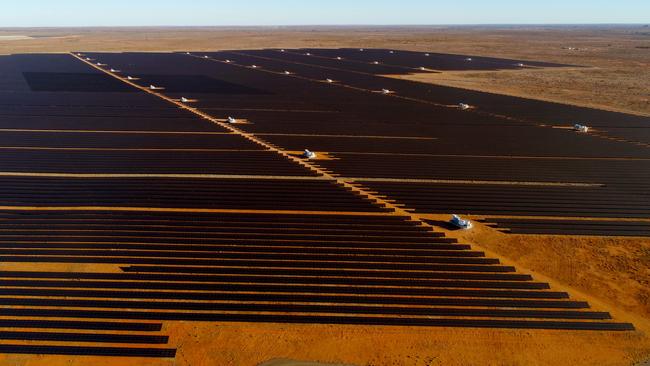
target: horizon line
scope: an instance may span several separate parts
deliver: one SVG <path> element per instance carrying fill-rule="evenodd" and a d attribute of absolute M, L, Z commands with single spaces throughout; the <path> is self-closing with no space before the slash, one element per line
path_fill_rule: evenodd
<path fill-rule="evenodd" d="M 274 28 L 283 27 L 287 28 L 308 27 L 430 27 L 453 26 L 546 26 L 550 27 L 557 26 L 639 26 L 650 27 L 650 23 L 619 23 L 595 22 L 593 23 L 442 23 L 420 24 L 415 23 L 409 24 L 388 23 L 382 24 L 366 23 L 368 24 L 267 24 L 253 24 L 247 25 L 243 24 L 221 25 L 172 25 L 168 24 L 152 25 L 39 25 L 11 26 L 1 26 L 0 30 L 10 29 L 47 28 L 252 28 Z"/>

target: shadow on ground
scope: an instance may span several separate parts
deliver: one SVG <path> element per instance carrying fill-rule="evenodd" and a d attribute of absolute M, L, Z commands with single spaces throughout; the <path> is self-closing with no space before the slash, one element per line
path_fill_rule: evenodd
<path fill-rule="evenodd" d="M 451 224 L 447 221 L 438 220 L 424 219 L 422 220 L 425 221 L 425 222 L 436 227 L 438 227 L 446 230 L 453 231 L 462 230 L 457 227 Z"/>

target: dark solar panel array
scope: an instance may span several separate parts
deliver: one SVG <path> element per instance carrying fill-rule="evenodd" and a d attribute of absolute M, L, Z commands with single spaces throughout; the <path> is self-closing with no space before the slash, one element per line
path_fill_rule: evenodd
<path fill-rule="evenodd" d="M 376 202 L 194 114 L 118 81 L 68 55 L 16 55 L 0 57 L 0 149 L 1 218 L 0 223 L 0 261 L 31 269 L 1 271 L 0 302 L 6 327 L 0 338 L 17 343 L 0 345 L 0 353 L 173 357 L 176 350 L 163 347 L 168 337 L 158 334 L 163 320 L 437 326 L 584 330 L 632 330 L 632 324 L 611 321 L 609 313 L 589 310 L 588 303 L 571 299 L 494 258 L 425 227 Z M 332 59 L 327 49 L 316 57 L 272 50 L 210 53 L 214 59 L 232 58 L 230 65 L 182 54 L 140 53 L 83 55 L 135 78 L 139 86 L 163 86 L 159 92 L 176 99 L 184 97 L 198 100 L 192 105 L 217 118 L 232 116 L 249 121 L 235 126 L 283 149 L 329 151 L 335 159 L 316 162 L 337 175 L 373 178 L 464 179 L 501 179 L 497 172 L 509 170 L 516 179 L 552 182 L 578 172 L 579 182 L 596 183 L 589 187 L 555 188 L 397 183 L 360 180 L 364 184 L 419 211 L 486 210 L 496 205 L 486 194 L 499 198 L 501 210 L 523 213 L 543 199 L 543 214 L 571 210 L 607 215 L 644 215 L 648 212 L 643 173 L 624 160 L 607 162 L 609 175 L 596 165 L 557 160 L 566 156 L 636 158 L 642 167 L 649 152 L 643 146 L 534 126 L 554 118 L 577 120 L 589 118 L 605 127 L 614 119 L 624 127 L 645 126 L 646 118 L 415 83 L 376 76 L 404 72 L 412 67 L 448 69 L 462 56 L 372 50 L 360 57 L 352 50 L 342 50 L 345 60 Z M 537 155 L 533 165 L 490 158 L 479 160 L 439 157 L 433 155 Z M 475 69 L 512 69 L 514 60 L 476 58 Z M 80 271 L 84 264 L 112 265 L 118 272 Z M 481 113 L 464 112 L 448 106 L 463 102 L 481 106 Z M 72 266 L 69 272 L 41 270 L 43 264 Z M 382 87 L 397 91 L 400 99 L 374 92 Z M 364 57 L 385 56 L 377 66 Z M 421 57 L 431 58 L 428 64 L 411 65 Z M 348 88 L 322 82 L 330 77 Z M 526 63 L 530 66 L 553 67 L 560 65 Z M 298 77 L 283 75 L 288 69 Z"/>
<path fill-rule="evenodd" d="M 417 211 L 434 213 L 445 212 L 453 212 L 465 214 L 490 215 L 600 217 L 628 218 L 626 217 L 645 218 L 650 217 L 650 200 L 647 190 L 623 190 L 615 188 L 601 187 L 542 186 L 479 184 L 449 184 L 373 182 L 363 182 L 364 185 L 383 194 L 387 194 Z"/>
<path fill-rule="evenodd" d="M 199 179 L 167 178 L 98 178 L 0 177 L 0 205 L 91 206 L 126 207 L 187 208 L 216 209 L 304 210 L 323 211 L 331 210 L 350 211 L 369 211 L 382 212 L 388 209 L 373 205 L 372 201 L 357 196 L 331 181 L 315 180 L 259 179 Z"/>
<path fill-rule="evenodd" d="M 138 74 L 139 83 L 147 83 L 157 85 L 164 85 L 165 92 L 170 93 L 193 93 L 216 94 L 222 95 L 225 94 L 252 96 L 263 94 L 271 94 L 271 92 L 264 90 L 256 89 L 237 84 L 215 79 L 201 75 L 156 75 Z"/>
<path fill-rule="evenodd" d="M 502 214 L 555 215 L 609 217 L 644 217 L 648 207 L 646 163 L 650 157 L 648 147 L 636 143 L 650 127 L 648 118 L 586 108 L 390 79 L 331 65 L 332 59 L 305 55 L 290 51 L 263 50 L 167 55 L 101 55 L 111 62 L 133 70 L 153 68 L 160 74 L 180 72 L 173 65 L 184 57 L 193 72 L 257 88 L 276 91 L 273 96 L 261 96 L 255 99 L 234 97 L 218 100 L 207 95 L 199 95 L 199 108 L 214 113 L 235 114 L 254 122 L 241 127 L 280 147 L 295 151 L 305 148 L 333 153 L 335 159 L 316 163 L 341 176 L 354 177 L 541 182 L 556 183 L 589 183 L 593 186 L 520 186 L 442 185 L 431 182 L 412 183 L 368 182 L 368 186 L 420 212 L 456 212 L 491 215 Z M 603 132 L 635 130 L 634 136 L 619 140 L 579 134 L 570 130 L 539 127 L 540 123 L 569 125 L 583 121 Z M 447 107 L 462 101 L 476 106 L 478 114 Z M 393 98 L 370 92 L 382 88 L 393 89 L 400 98 Z M 366 90 L 355 90 L 321 82 L 327 78 L 334 79 L 335 83 Z M 403 138 L 379 139 L 368 134 L 396 137 L 426 137 L 422 139 Z M 298 77 L 282 75 L 284 69 Z M 503 207 L 494 205 L 495 199 L 504 203 Z M 208 55 L 211 59 L 207 60 L 194 56 Z M 447 197 L 433 197 L 432 191 Z M 134 57 L 138 65 L 127 63 Z M 228 59 L 232 63 L 215 62 Z M 259 69 L 249 68 L 254 63 Z"/>
<path fill-rule="evenodd" d="M 0 57 L 4 77 L 0 85 L 1 104 L 0 145 L 3 151 L 0 164 L 4 180 L 2 206 L 66 207 L 83 206 L 131 207 L 188 208 L 270 209 L 384 211 L 375 205 L 326 180 L 286 180 L 281 176 L 312 177 L 316 174 L 286 160 L 241 137 L 226 133 L 225 129 L 136 90 L 65 55 L 15 56 Z M 3 263 L 58 263 L 189 264 L 196 260 L 208 266 L 225 259 L 231 266 L 248 258 L 246 252 L 229 250 L 234 241 L 264 242 L 265 232 L 249 233 L 244 224 L 231 230 L 236 238 L 220 238 L 224 228 L 198 232 L 195 225 L 188 229 L 147 231 L 150 223 L 140 226 L 146 230 L 116 230 L 109 220 L 101 219 L 97 231 L 82 222 L 68 222 L 67 229 L 58 229 L 38 219 L 42 214 L 27 214 L 36 221 L 29 227 L 12 220 L 22 214 L 3 211 L 13 224 L 3 229 L 0 249 Z M 94 315 L 80 315 L 65 304 L 76 294 L 86 296 L 110 283 L 80 284 L 72 288 L 85 288 L 84 293 L 66 288 L 78 282 L 37 281 L 29 278 L 2 287 L 4 303 L 9 306 L 16 301 L 31 305 L 32 309 L 24 308 L 18 318 L 0 322 L 6 328 L 35 329 L 31 331 L 0 331 L 0 338 L 7 341 L 30 341 L 41 345 L 3 344 L 0 353 L 24 353 L 145 357 L 174 357 L 175 349 L 158 347 L 168 341 L 167 336 L 145 335 L 140 332 L 160 332 L 161 323 L 133 323 L 130 316 L 112 317 L 116 322 L 97 322 Z M 202 176 L 193 178 L 149 177 L 148 174 L 169 174 L 274 175 L 274 179 L 221 178 Z M 275 233 L 275 243 L 287 239 L 316 240 L 318 231 L 301 236 Z M 253 246 L 249 250 L 262 262 L 277 258 L 273 251 L 257 253 Z M 210 93 L 230 89 L 234 84 L 210 84 Z M 133 286 L 117 281 L 114 288 L 147 289 L 148 285 Z M 140 347 L 112 347 L 115 343 L 134 344 Z M 205 81 L 189 78 L 175 80 L 180 84 L 187 81 Z M 43 303 L 57 307 L 57 300 L 60 308 L 43 309 Z M 249 93 L 255 89 L 242 87 L 238 92 Z M 25 298 L 17 293 L 33 293 L 35 297 Z M 127 214 L 123 219 L 133 223 L 133 217 Z M 68 220 L 64 210 L 58 217 Z M 224 254 L 218 256 L 219 241 Z M 100 176 L 106 173 L 128 176 Z M 69 175 L 82 172 L 86 177 Z"/>
<path fill-rule="evenodd" d="M 428 154 L 405 156 L 385 154 L 378 157 L 372 154 L 332 153 L 333 160 L 318 161 L 319 165 L 334 171 L 343 176 L 360 176 L 374 178 L 387 178 L 396 177 L 416 179 L 436 179 L 463 180 L 539 182 L 553 183 L 558 182 L 579 182 L 593 184 L 603 184 L 608 186 L 629 187 L 637 185 L 643 188 L 645 183 L 650 181 L 650 160 L 600 159 L 569 159 L 561 157 L 543 157 L 527 158 L 488 156 L 461 156 Z"/>
<path fill-rule="evenodd" d="M 99 91 L 106 92 L 134 92 L 136 91 L 116 79 L 106 78 L 104 75 L 96 73 L 69 73 L 47 72 L 24 72 L 23 76 L 29 85 L 30 89 L 37 92 L 95 92 Z"/>
<path fill-rule="evenodd" d="M 300 176 L 306 175 L 305 170 L 296 165 L 289 164 L 286 160 L 277 155 L 262 150 L 256 151 L 204 151 L 200 150 L 116 151 L 107 152 L 95 151 L 55 150 L 18 151 L 14 150 L 3 151 L 0 155 L 0 171 L 27 172 L 39 171 L 46 172 L 118 174 L 191 174 L 207 174 Z"/>
<path fill-rule="evenodd" d="M 428 114 L 418 116 L 406 108 L 398 109 L 395 116 L 401 115 L 399 126 L 406 122 L 411 123 L 411 115 L 415 115 L 418 120 L 432 123 L 432 128 L 444 123 L 455 125 L 465 125 L 477 119 L 485 124 L 505 124 L 509 121 L 498 116 L 528 120 L 534 123 L 560 124 L 571 125 L 575 123 L 584 123 L 598 128 L 609 127 L 647 127 L 647 117 L 639 116 L 524 98 L 481 92 L 458 88 L 419 83 L 403 80 L 349 72 L 344 69 L 325 69 L 320 66 L 321 59 L 315 57 L 309 58 L 309 62 L 297 64 L 291 60 L 292 55 L 270 50 L 262 51 L 247 51 L 204 53 L 197 53 L 197 55 L 206 54 L 217 60 L 232 59 L 234 64 L 248 66 L 255 63 L 263 70 L 282 72 L 286 70 L 293 72 L 297 76 L 303 76 L 321 81 L 328 78 L 345 85 L 372 90 L 390 89 L 400 96 L 443 105 L 456 105 L 461 102 L 477 107 L 478 111 L 494 114 L 496 116 L 480 115 L 455 111 L 450 115 L 458 117 L 451 119 L 445 118 L 447 114 L 438 110 L 434 115 L 430 105 Z M 234 65 L 219 63 L 206 73 L 240 80 L 247 85 L 252 86 L 272 77 L 268 75 L 260 75 L 257 80 L 250 80 L 241 74 L 246 71 L 255 72 L 251 69 L 234 71 L 231 75 L 222 74 L 219 69 L 235 69 Z M 302 97 L 303 101 L 313 94 L 318 94 L 321 101 L 326 95 L 322 89 L 334 86 L 323 83 L 322 87 L 315 86 Z M 296 80 L 289 80 L 291 76 L 277 75 L 275 79 L 285 80 L 283 87 L 284 91 L 294 84 L 301 84 Z M 356 94 L 355 101 L 364 98 L 362 94 L 337 90 L 340 95 Z M 377 115 L 390 109 L 383 105 L 379 109 L 375 103 L 372 107 Z M 209 60 L 196 59 L 187 63 L 210 64 Z M 390 105 L 395 102 L 377 94 L 373 99 L 380 98 Z M 351 103 L 343 97 L 338 103 Z M 119 62 L 119 55 L 106 55 L 115 57 L 114 61 Z M 140 60 L 148 66 L 147 60 Z"/>
<path fill-rule="evenodd" d="M 596 220 L 568 220 L 546 219 L 504 218 L 497 218 L 489 217 L 484 220 L 488 225 L 496 228 L 503 232 L 515 234 L 541 234 L 564 235 L 581 235 L 604 236 L 635 236 L 646 237 L 650 236 L 650 221 L 618 221 Z"/>
<path fill-rule="evenodd" d="M 258 145 L 233 134 L 176 134 L 92 133 L 61 132 L 1 131 L 0 136 L 0 146 L 27 147 L 59 148 L 124 149 L 257 149 L 261 149 Z"/>
<path fill-rule="evenodd" d="M 100 273 L 1 271 L 0 305 L 16 307 L 9 310 L 11 316 L 66 317 L 102 319 L 181 320 L 354 324 L 607 330 L 631 330 L 630 324 L 610 322 L 608 313 L 589 311 L 587 303 L 570 299 L 567 293 L 550 290 L 548 284 L 537 282 L 492 258 L 399 216 L 290 215 L 253 214 L 119 213 L 100 212 L 60 213 L 34 212 L 3 215 L 0 230 L 13 236 L 13 241 L 3 239 L 2 258 L 19 253 L 30 262 L 86 263 L 88 258 L 98 258 L 107 263 L 125 263 L 121 273 Z M 47 228 L 48 246 L 43 245 L 33 227 Z M 38 304 L 48 302 L 49 309 L 39 309 Z M 85 227 L 85 232 L 74 231 L 79 227 Z"/>
<path fill-rule="evenodd" d="M 377 61 L 383 64 L 405 67 L 415 69 L 423 66 L 429 69 L 445 71 L 472 70 L 479 71 L 517 69 L 524 67 L 562 67 L 573 66 L 563 64 L 533 61 L 485 57 L 470 55 L 447 54 L 428 52 L 423 52 L 400 50 L 378 49 L 353 49 L 349 48 L 337 49 L 307 49 L 290 49 L 284 50 L 291 55 L 296 54 L 305 55 L 309 52 L 312 57 L 334 59 L 340 57 L 344 60 L 361 62 L 372 64 Z"/>

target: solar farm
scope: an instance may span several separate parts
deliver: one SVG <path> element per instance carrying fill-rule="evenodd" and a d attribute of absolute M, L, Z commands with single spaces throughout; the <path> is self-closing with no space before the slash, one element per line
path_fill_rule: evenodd
<path fill-rule="evenodd" d="M 480 236 L 468 241 L 446 221 L 453 213 L 472 220 L 477 230 L 509 235 L 539 234 L 641 238 L 650 236 L 650 118 L 641 116 L 402 80 L 394 75 L 470 70 L 509 70 L 581 67 L 555 63 L 385 49 L 286 49 L 186 52 L 31 54 L 0 55 L 0 185 L 3 190 L 0 219 L 0 350 L 2 354 L 134 359 L 143 364 L 174 364 L 183 343 L 167 330 L 180 322 L 320 325 L 362 327 L 405 327 L 421 333 L 481 329 L 549 333 L 635 337 L 638 325 L 555 284 L 482 247 Z"/>

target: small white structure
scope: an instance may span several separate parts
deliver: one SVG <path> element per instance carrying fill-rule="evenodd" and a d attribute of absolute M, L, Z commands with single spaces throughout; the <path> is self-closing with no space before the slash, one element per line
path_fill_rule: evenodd
<path fill-rule="evenodd" d="M 381 62 L 378 61 L 374 61 L 373 64 L 377 65 Z"/>
<path fill-rule="evenodd" d="M 431 55 L 429 53 L 425 53 L 425 56 L 429 57 Z"/>
<path fill-rule="evenodd" d="M 474 60 L 470 57 L 466 58 L 465 60 L 469 62 L 473 61 Z"/>
<path fill-rule="evenodd" d="M 333 79 L 327 78 L 325 81 L 328 83 L 332 83 L 335 81 Z"/>
<path fill-rule="evenodd" d="M 191 53 L 190 52 L 186 52 L 186 55 L 190 55 Z"/>
<path fill-rule="evenodd" d="M 280 52 L 285 52 L 285 49 L 281 49 Z"/>
<path fill-rule="evenodd" d="M 289 71 L 284 71 L 285 76 L 286 75 L 290 75 L 292 73 Z"/>
<path fill-rule="evenodd" d="M 424 71 L 427 69 L 424 67 L 419 67 L 419 70 Z"/>
<path fill-rule="evenodd" d="M 226 63 L 230 63 L 233 62 L 229 59 L 226 59 L 225 61 Z"/>
<path fill-rule="evenodd" d="M 464 103 L 459 103 L 459 105 L 458 105 L 461 110 L 466 110 L 471 108 L 472 107 L 468 104 Z"/>
<path fill-rule="evenodd" d="M 136 79 L 131 76 L 127 76 L 127 79 L 130 80 L 134 80 Z"/>
<path fill-rule="evenodd" d="M 236 122 L 238 121 L 234 118 L 230 116 L 227 118 L 227 122 L 230 124 L 238 123 Z"/>
<path fill-rule="evenodd" d="M 202 58 L 207 59 L 210 57 L 208 55 L 203 55 L 205 56 Z"/>
<path fill-rule="evenodd" d="M 473 226 L 472 221 L 468 220 L 461 219 L 458 215 L 454 214 L 453 213 L 451 220 L 448 222 L 452 225 L 460 229 L 471 229 Z"/>
<path fill-rule="evenodd" d="M 362 52 L 365 50 L 362 48 L 360 49 L 358 50 Z"/>
<path fill-rule="evenodd" d="M 86 56 L 85 60 L 90 61 L 91 61 L 91 58 L 87 57 Z"/>
<path fill-rule="evenodd" d="M 106 66 L 106 64 L 102 64 L 101 62 L 97 62 L 96 65 L 99 66 Z"/>
<path fill-rule="evenodd" d="M 390 54 L 394 54 L 394 51 L 390 50 L 392 51 L 389 51 Z"/>
<path fill-rule="evenodd" d="M 342 57 L 339 56 L 335 58 L 338 60 L 342 60 Z"/>
<path fill-rule="evenodd" d="M 256 68 L 258 68 L 258 66 L 254 64 L 250 66 L 255 69 Z"/>
<path fill-rule="evenodd" d="M 307 149 L 305 149 L 302 155 L 303 158 L 309 159 L 313 159 L 317 157 L 316 153 L 311 151 Z"/>
<path fill-rule="evenodd" d="M 576 132 L 587 133 L 589 132 L 590 127 L 589 127 L 585 125 L 579 124 L 575 124 L 574 127 L 574 129 Z"/>
<path fill-rule="evenodd" d="M 111 68 L 110 71 L 110 72 L 115 73 L 120 72 L 120 70 L 115 69 Z"/>
<path fill-rule="evenodd" d="M 149 86 L 149 89 L 152 90 L 161 90 L 165 88 L 159 87 L 158 87 L 152 84 L 152 85 Z"/>
<path fill-rule="evenodd" d="M 381 92 L 383 94 L 390 94 L 394 92 L 388 89 L 382 89 Z"/>
<path fill-rule="evenodd" d="M 304 55 L 308 56 L 311 56 L 311 53 L 308 52 Z"/>
<path fill-rule="evenodd" d="M 181 97 L 181 102 L 185 103 L 189 103 L 190 101 L 190 100 L 184 97 Z"/>
<path fill-rule="evenodd" d="M 524 67 L 526 66 L 522 63 L 517 63 L 516 66 L 519 67 Z"/>

